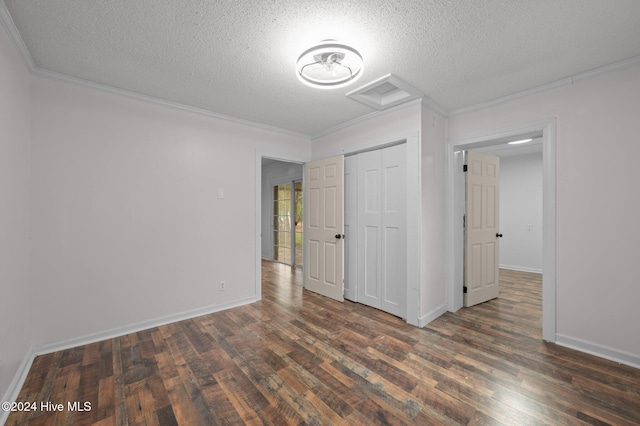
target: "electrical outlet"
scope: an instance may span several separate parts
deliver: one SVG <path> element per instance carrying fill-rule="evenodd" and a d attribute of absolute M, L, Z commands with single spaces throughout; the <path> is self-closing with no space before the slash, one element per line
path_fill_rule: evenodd
<path fill-rule="evenodd" d="M 219 291 L 225 291 L 226 289 L 226 285 L 225 281 L 220 281 L 219 286 Z"/>

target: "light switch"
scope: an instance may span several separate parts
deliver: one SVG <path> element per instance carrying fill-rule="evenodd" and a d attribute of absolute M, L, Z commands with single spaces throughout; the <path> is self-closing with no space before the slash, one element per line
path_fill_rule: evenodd
<path fill-rule="evenodd" d="M 217 198 L 220 199 L 224 199 L 224 188 L 219 187 L 217 190 Z"/>

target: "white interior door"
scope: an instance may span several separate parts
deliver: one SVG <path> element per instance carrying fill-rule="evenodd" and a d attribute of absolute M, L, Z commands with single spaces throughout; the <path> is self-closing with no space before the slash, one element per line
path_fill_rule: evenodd
<path fill-rule="evenodd" d="M 357 154 L 357 223 L 358 233 L 357 258 L 358 262 L 357 281 L 357 292 L 358 302 L 369 305 L 401 317 L 406 317 L 406 164 L 405 143 L 393 147 Z"/>
<path fill-rule="evenodd" d="M 304 238 L 306 250 L 305 249 L 304 285 L 307 289 L 339 301 L 343 301 L 343 272 L 343 237 L 344 209 L 343 205 L 344 197 L 344 156 L 338 156 L 305 164 Z"/>
<path fill-rule="evenodd" d="M 499 291 L 499 224 L 499 157 L 470 151 L 467 154 L 465 228 L 464 305 L 468 307 L 498 297 Z"/>

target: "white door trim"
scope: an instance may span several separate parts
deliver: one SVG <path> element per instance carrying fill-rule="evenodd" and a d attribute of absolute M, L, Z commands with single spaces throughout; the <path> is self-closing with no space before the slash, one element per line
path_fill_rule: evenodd
<path fill-rule="evenodd" d="M 556 342 L 556 131 L 557 119 L 554 117 L 510 128 L 493 131 L 458 140 L 449 140 L 447 146 L 446 207 L 446 256 L 448 303 L 448 310 L 454 312 L 463 306 L 462 282 L 460 281 L 462 264 L 462 250 L 456 226 L 461 225 L 455 208 L 456 190 L 456 173 L 461 172 L 456 169 L 456 151 L 494 145 L 511 137 L 542 132 L 543 142 L 543 297 L 543 323 L 542 336 L 545 341 Z"/>

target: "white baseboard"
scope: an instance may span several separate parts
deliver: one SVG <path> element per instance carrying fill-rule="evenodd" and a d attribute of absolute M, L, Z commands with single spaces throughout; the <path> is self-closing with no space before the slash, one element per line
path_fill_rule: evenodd
<path fill-rule="evenodd" d="M 38 346 L 34 350 L 34 355 L 41 355 L 97 342 L 156 327 L 204 315 L 229 309 L 258 301 L 256 297 L 252 297 L 218 305 L 214 305 L 150 320 L 142 321 L 134 324 L 99 332 L 61 341 Z"/>
<path fill-rule="evenodd" d="M 543 273 L 542 269 L 531 268 L 519 266 L 507 265 L 501 265 L 503 264 L 499 265 L 499 268 L 525 272 L 529 272 L 542 274 Z"/>
<path fill-rule="evenodd" d="M 616 362 L 640 369 L 640 356 L 611 348 L 569 336 L 557 334 L 555 343 L 562 346 L 573 349 L 593 355 Z"/>
<path fill-rule="evenodd" d="M 32 364 L 35 357 L 32 350 L 30 349 L 17 370 L 12 381 L 0 402 L 15 402 L 22 388 Z M 0 410 L 0 425 L 4 425 L 10 413 L 9 411 Z"/>
<path fill-rule="evenodd" d="M 447 305 L 443 303 L 443 305 L 418 318 L 419 325 L 418 323 L 419 328 L 421 328 L 428 324 L 439 317 L 447 311 Z"/>

